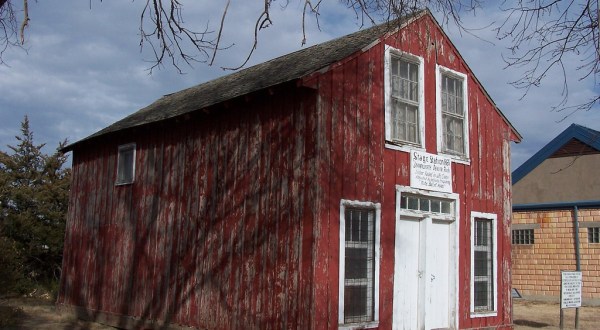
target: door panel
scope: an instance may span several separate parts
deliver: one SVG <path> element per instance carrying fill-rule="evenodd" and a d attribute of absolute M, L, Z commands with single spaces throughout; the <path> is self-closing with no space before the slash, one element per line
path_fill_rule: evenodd
<path fill-rule="evenodd" d="M 419 272 L 419 252 L 420 230 L 420 219 L 415 219 L 411 220 L 405 220 L 397 222 L 395 252 L 396 257 L 395 268 L 394 289 L 393 323 L 395 329 L 401 329 L 412 330 L 418 328 L 418 318 L 417 320 L 418 306 L 419 276 L 423 276 Z"/>
<path fill-rule="evenodd" d="M 425 312 L 424 321 L 426 329 L 447 328 L 450 326 L 449 321 L 449 300 L 450 296 L 449 287 L 449 264 L 450 258 L 449 229 L 450 225 L 446 222 L 435 222 L 430 219 L 425 220 L 426 230 L 426 258 L 425 265 L 426 275 L 423 279 L 423 284 L 425 288 L 424 297 L 425 298 L 424 307 Z"/>
<path fill-rule="evenodd" d="M 452 227 L 456 222 L 438 221 L 428 218 L 418 219 L 402 218 L 396 223 L 395 262 L 393 324 L 393 329 L 422 329 L 453 328 L 453 323 L 451 313 L 455 312 L 452 290 L 455 286 L 455 277 L 451 274 L 454 270 L 454 245 L 451 240 Z"/>

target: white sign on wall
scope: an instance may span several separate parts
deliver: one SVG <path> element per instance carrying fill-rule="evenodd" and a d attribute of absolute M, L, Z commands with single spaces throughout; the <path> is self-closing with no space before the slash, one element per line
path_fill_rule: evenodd
<path fill-rule="evenodd" d="M 445 192 L 452 192 L 452 175 L 451 168 L 452 162 L 450 158 L 443 156 L 412 150 L 410 156 L 410 186 L 415 188 L 438 191 Z"/>
<path fill-rule="evenodd" d="M 561 271 L 561 309 L 568 308 L 572 308 L 581 307 L 582 285 L 582 271 Z"/>

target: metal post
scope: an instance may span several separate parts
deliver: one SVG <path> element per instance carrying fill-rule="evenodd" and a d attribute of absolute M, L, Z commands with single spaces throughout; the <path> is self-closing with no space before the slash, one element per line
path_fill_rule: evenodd
<path fill-rule="evenodd" d="M 575 242 L 576 264 L 576 269 L 577 271 L 581 271 L 580 251 L 580 244 L 578 214 L 578 208 L 576 204 L 574 207 L 574 238 Z M 579 329 L 579 307 L 576 307 L 575 318 L 575 329 Z"/>
<path fill-rule="evenodd" d="M 559 324 L 560 329 L 564 329 L 564 313 L 562 308 L 560 308 L 560 326 Z"/>

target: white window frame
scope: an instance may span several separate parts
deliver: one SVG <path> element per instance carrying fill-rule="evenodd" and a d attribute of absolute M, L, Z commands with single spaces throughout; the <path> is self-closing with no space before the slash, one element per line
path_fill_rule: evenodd
<path fill-rule="evenodd" d="M 380 231 L 381 207 L 380 203 L 346 200 L 342 199 L 340 202 L 340 237 L 339 242 L 340 246 L 339 267 L 339 282 L 338 321 L 339 329 L 359 329 L 376 328 L 379 324 L 379 290 L 380 256 Z M 374 317 L 373 321 L 365 323 L 360 323 L 344 324 L 344 299 L 345 277 L 345 229 L 346 225 L 345 218 L 345 214 L 346 208 L 362 208 L 374 210 L 375 215 L 374 222 L 374 229 L 375 248 L 374 254 L 375 261 L 374 278 L 374 301 L 373 303 Z"/>
<path fill-rule="evenodd" d="M 125 185 L 132 184 L 135 180 L 136 158 L 136 143 L 127 143 L 129 144 L 118 145 L 117 161 L 116 180 L 115 185 Z M 124 180 L 120 179 L 120 175 L 122 166 L 121 162 L 123 161 L 122 157 L 122 153 L 130 150 L 133 151 L 131 168 L 132 172 L 131 180 Z"/>
<path fill-rule="evenodd" d="M 470 164 L 469 151 L 470 138 L 469 135 L 469 119 L 468 86 L 468 77 L 465 73 L 458 72 L 440 65 L 436 65 L 436 112 L 437 126 L 437 148 L 438 154 L 445 155 L 460 163 L 466 164 Z M 444 151 L 444 127 L 442 117 L 442 104 L 441 100 L 442 94 L 442 75 L 448 75 L 463 81 L 463 103 L 464 115 L 463 132 L 464 154 L 460 155 Z"/>
<path fill-rule="evenodd" d="M 492 213 L 487 213 L 472 211 L 471 214 L 471 240 L 470 245 L 471 249 L 471 263 L 470 270 L 471 274 L 470 287 L 470 314 L 471 318 L 492 317 L 497 316 L 498 310 L 498 278 L 497 274 L 498 268 L 497 241 L 497 215 Z M 475 261 L 475 223 L 476 219 L 480 219 L 491 220 L 492 248 L 492 263 L 493 271 L 492 269 L 493 295 L 492 299 L 494 307 L 491 311 L 480 312 L 475 310 L 474 292 L 475 280 L 475 271 L 474 267 Z"/>
<path fill-rule="evenodd" d="M 409 152 L 416 149 L 421 150 L 425 150 L 425 100 L 424 87 L 425 83 L 424 66 L 424 58 L 405 52 L 385 44 L 384 73 L 385 124 L 385 147 L 392 149 Z M 419 96 L 418 117 L 418 129 L 419 143 L 401 142 L 392 140 L 391 111 L 392 107 L 391 96 L 391 84 L 390 75 L 392 64 L 392 56 L 396 56 L 413 63 L 418 64 L 419 68 L 418 79 L 419 83 L 418 98 Z"/>

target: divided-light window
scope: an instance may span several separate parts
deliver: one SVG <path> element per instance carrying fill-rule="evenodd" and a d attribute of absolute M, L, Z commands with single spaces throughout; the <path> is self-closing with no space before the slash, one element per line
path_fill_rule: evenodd
<path fill-rule="evenodd" d="M 377 315 L 378 305 L 378 278 L 379 268 L 378 253 L 379 236 L 377 232 L 379 225 L 379 204 L 364 202 L 350 202 L 342 201 L 341 210 L 340 265 L 340 306 L 339 323 L 341 327 L 367 326 L 375 324 L 378 319 Z"/>
<path fill-rule="evenodd" d="M 419 211 L 436 213 L 447 214 L 453 214 L 453 202 L 451 201 L 421 196 L 416 196 L 404 194 L 400 199 L 400 208 L 402 209 Z"/>
<path fill-rule="evenodd" d="M 386 46 L 385 77 L 385 121 L 387 146 L 393 148 L 415 147 L 422 148 L 424 141 L 424 119 L 423 58 Z"/>
<path fill-rule="evenodd" d="M 471 302 L 471 317 L 483 317 L 496 315 L 497 311 L 497 268 L 496 227 L 497 215 L 488 213 L 472 212 L 471 217 Z"/>
<path fill-rule="evenodd" d="M 534 244 L 534 230 L 532 229 L 513 229 L 512 232 L 512 244 L 515 245 L 530 245 Z"/>
<path fill-rule="evenodd" d="M 462 161 L 468 161 L 469 153 L 468 146 L 469 142 L 468 135 L 468 107 L 467 76 L 466 74 L 438 66 L 437 75 L 437 87 L 436 91 L 437 99 L 438 143 L 438 152 L 445 154 Z"/>
<path fill-rule="evenodd" d="M 492 224 L 492 220 L 476 218 L 474 222 L 474 228 L 475 234 L 473 247 L 474 251 L 473 265 L 474 269 L 474 307 L 475 311 L 489 311 L 494 309 L 493 294 L 494 290 L 493 275 L 493 257 Z"/>
<path fill-rule="evenodd" d="M 591 243 L 600 243 L 600 227 L 589 227 L 588 230 L 588 242 Z"/>
<path fill-rule="evenodd" d="M 392 64 L 391 77 L 391 121 L 392 139 L 394 140 L 418 144 L 420 143 L 419 128 L 419 65 L 395 56 L 392 56 L 391 60 Z"/>
<path fill-rule="evenodd" d="M 442 78 L 442 97 L 441 101 L 443 128 L 443 146 L 445 152 L 461 155 L 465 153 L 464 138 L 464 117 L 465 112 L 463 100 L 463 81 L 449 75 L 443 73 Z"/>
<path fill-rule="evenodd" d="M 135 156 L 136 146 L 134 142 L 130 144 L 122 145 L 118 147 L 117 176 L 116 184 L 120 185 L 133 183 L 134 179 L 135 169 Z"/>

